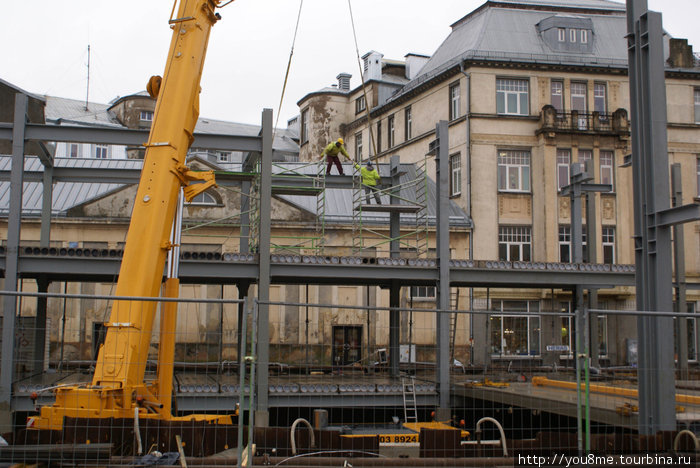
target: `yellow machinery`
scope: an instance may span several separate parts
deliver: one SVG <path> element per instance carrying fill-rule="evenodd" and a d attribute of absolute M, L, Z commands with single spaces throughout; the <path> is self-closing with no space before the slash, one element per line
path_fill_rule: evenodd
<path fill-rule="evenodd" d="M 220 17 L 216 12 L 221 0 L 182 0 L 173 6 L 170 22 L 173 33 L 163 79 L 154 76 L 149 83 L 148 90 L 157 103 L 127 237 L 115 295 L 119 297 L 159 297 L 162 286 L 164 297 L 177 298 L 179 287 L 178 278 L 169 278 L 163 286 L 162 279 L 167 255 L 173 244 L 169 241 L 180 190 L 184 185 L 185 198 L 189 200 L 214 184 L 213 173 L 194 173 L 185 166 L 185 158 L 193 139 L 193 132 L 197 121 L 201 74 L 211 28 Z M 157 380 L 151 384 L 143 383 L 157 302 L 123 300 L 114 302 L 109 321 L 104 344 L 100 348 L 91 385 L 56 388 L 56 399 L 54 405 L 41 408 L 40 415 L 29 419 L 28 428 L 62 430 L 64 416 L 74 418 L 149 418 L 165 420 L 204 420 L 216 423 L 231 424 L 231 416 L 198 415 L 176 418 L 171 415 L 171 403 L 177 306 L 173 301 L 162 306 Z"/>

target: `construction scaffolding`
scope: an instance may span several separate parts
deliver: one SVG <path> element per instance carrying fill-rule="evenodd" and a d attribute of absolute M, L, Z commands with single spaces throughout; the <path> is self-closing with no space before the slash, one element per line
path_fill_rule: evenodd
<path fill-rule="evenodd" d="M 316 198 L 315 213 L 312 230 L 305 228 L 295 235 L 271 235 L 270 252 L 315 255 L 322 255 L 324 246 L 326 201 L 325 182 L 325 171 L 322 162 L 312 162 L 299 164 L 286 163 L 282 164 L 272 164 L 273 176 L 272 195 L 307 196 Z M 254 167 L 250 196 L 250 252 L 256 252 L 259 245 L 260 207 L 261 163 L 259 159 Z"/>
<path fill-rule="evenodd" d="M 398 242 L 400 252 L 412 252 L 416 257 L 424 257 L 428 251 L 428 178 L 426 168 L 427 154 L 423 159 L 413 164 L 400 164 L 397 156 L 392 157 L 388 174 L 382 177 L 391 181 L 382 188 L 377 188 L 372 195 L 362 183 L 361 169 L 355 165 L 353 172 L 353 218 L 352 222 L 353 232 L 353 254 L 373 256 L 390 246 L 392 242 Z M 380 197 L 381 203 L 371 204 L 371 198 Z M 389 226 L 388 231 L 380 226 L 388 222 Z M 390 252 L 392 257 L 399 256 L 399 252 Z"/>

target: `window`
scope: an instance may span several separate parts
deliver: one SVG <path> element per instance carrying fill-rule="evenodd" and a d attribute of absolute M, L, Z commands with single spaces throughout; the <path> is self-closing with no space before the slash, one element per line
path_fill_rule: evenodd
<path fill-rule="evenodd" d="M 580 42 L 583 44 L 587 44 L 588 42 L 588 30 L 582 29 L 580 31 Z"/>
<path fill-rule="evenodd" d="M 153 119 L 153 112 L 151 111 L 140 111 L 140 117 L 139 117 L 141 121 L 146 121 L 151 122 Z"/>
<path fill-rule="evenodd" d="M 79 153 L 79 148 L 78 144 L 72 143 L 70 144 L 69 145 L 69 156 L 72 158 L 77 158 Z"/>
<path fill-rule="evenodd" d="M 218 155 L 218 162 L 230 162 L 231 160 L 231 152 L 219 152 Z"/>
<path fill-rule="evenodd" d="M 412 138 L 412 110 L 410 106 L 405 109 L 405 140 L 408 140 Z"/>
<path fill-rule="evenodd" d="M 387 138 L 388 148 L 393 148 L 395 144 L 395 118 L 394 113 L 388 117 L 387 128 Z"/>
<path fill-rule="evenodd" d="M 460 86 L 459 82 L 452 84 L 449 88 L 449 101 L 450 105 L 449 110 L 449 120 L 453 120 L 460 117 Z"/>
<path fill-rule="evenodd" d="M 217 201 L 215 197 L 205 191 L 195 196 L 188 204 L 193 205 L 217 205 Z"/>
<path fill-rule="evenodd" d="M 497 79 L 496 87 L 497 89 L 497 113 L 508 115 L 529 115 L 528 89 L 528 81 L 519 79 Z"/>
<path fill-rule="evenodd" d="M 695 123 L 700 123 L 700 89 L 695 89 L 694 92 L 694 117 Z"/>
<path fill-rule="evenodd" d="M 355 134 L 355 155 L 357 159 L 361 159 L 363 154 L 363 141 L 362 134 L 363 133 L 359 132 Z"/>
<path fill-rule="evenodd" d="M 432 300 L 436 298 L 436 286 L 411 286 L 411 294 L 412 298 L 417 299 L 428 299 Z"/>
<path fill-rule="evenodd" d="M 603 115 L 607 113 L 606 96 L 606 84 L 602 83 L 594 83 L 594 111 L 598 112 L 599 114 Z"/>
<path fill-rule="evenodd" d="M 379 154 L 382 150 L 382 128 L 381 121 L 378 121 L 376 127 L 377 142 L 377 146 L 376 150 Z"/>
<path fill-rule="evenodd" d="M 615 263 L 615 227 L 603 227 L 602 232 L 603 263 L 610 264 Z"/>
<path fill-rule="evenodd" d="M 570 183 L 571 150 L 567 149 L 557 149 L 557 186 L 559 191 Z"/>
<path fill-rule="evenodd" d="M 600 150 L 600 184 L 610 184 L 613 189 L 610 191 L 614 191 L 614 155 L 612 151 L 606 151 Z"/>
<path fill-rule="evenodd" d="M 530 153 L 527 151 L 503 150 L 498 153 L 498 190 L 505 191 L 530 192 Z"/>
<path fill-rule="evenodd" d="M 571 240 L 572 238 L 570 226 L 559 226 L 559 261 L 562 263 L 570 263 L 574 261 Z M 582 253 L 583 261 L 585 262 L 587 258 L 587 232 L 585 224 L 582 228 Z"/>
<path fill-rule="evenodd" d="M 307 143 L 309 138 L 308 129 L 308 121 L 309 111 L 310 110 L 306 109 L 301 112 L 300 139 L 302 144 Z"/>
<path fill-rule="evenodd" d="M 355 100 L 356 108 L 356 113 L 359 113 L 366 110 L 366 103 L 365 96 L 363 95 L 361 96 Z"/>
<path fill-rule="evenodd" d="M 585 166 L 586 161 L 588 161 L 592 160 L 592 150 L 584 149 L 579 149 L 578 154 L 578 162 L 584 164 Z"/>
<path fill-rule="evenodd" d="M 551 105 L 561 114 L 564 110 L 563 87 L 563 81 L 555 80 L 551 80 Z"/>
<path fill-rule="evenodd" d="M 461 157 L 459 153 L 450 156 L 450 196 L 456 196 L 461 194 Z"/>
<path fill-rule="evenodd" d="M 587 109 L 586 102 L 586 83 L 576 82 L 571 82 L 571 109 L 579 112 L 580 113 L 585 113 Z"/>
<path fill-rule="evenodd" d="M 572 43 L 576 43 L 577 41 L 577 30 L 575 29 L 570 29 L 570 42 Z"/>
<path fill-rule="evenodd" d="M 526 262 L 531 260 L 531 228 L 524 226 L 503 226 L 499 228 L 499 260 L 512 261 L 524 261 Z"/>
<path fill-rule="evenodd" d="M 491 350 L 492 354 L 507 356 L 536 356 L 540 354 L 540 317 L 534 314 L 539 313 L 539 303 L 535 301 L 492 301 L 491 310 L 500 313 L 490 317 L 489 321 Z M 508 315 L 508 312 L 517 312 L 517 315 Z M 525 313 L 534 315 L 522 315 Z"/>
<path fill-rule="evenodd" d="M 108 146 L 104 145 L 96 145 L 95 148 L 95 158 L 100 159 L 107 159 L 108 157 Z"/>
<path fill-rule="evenodd" d="M 566 40 L 566 29 L 564 28 L 557 28 L 558 36 L 558 41 L 561 42 L 565 42 Z"/>

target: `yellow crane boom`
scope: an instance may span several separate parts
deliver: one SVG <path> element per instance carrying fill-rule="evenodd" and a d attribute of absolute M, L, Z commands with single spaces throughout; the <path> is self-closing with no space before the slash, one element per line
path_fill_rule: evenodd
<path fill-rule="evenodd" d="M 163 78 L 150 80 L 148 89 L 157 102 L 126 242 L 115 294 L 119 297 L 159 297 L 167 254 L 173 246 L 169 238 L 176 210 L 179 191 L 185 185 L 185 195 L 188 199 L 214 185 L 213 173 L 194 173 L 185 166 L 185 158 L 193 139 L 193 133 L 199 112 L 200 81 L 211 28 L 220 17 L 215 11 L 221 0 L 181 0 L 170 22 L 173 33 Z M 91 385 L 62 387 L 56 390 L 56 402 L 51 406 L 41 407 L 40 416 L 29 419 L 28 426 L 39 429 L 62 429 L 64 416 L 76 418 L 147 418 L 174 419 L 170 410 L 176 307 L 173 303 L 162 308 L 161 339 L 158 380 L 149 386 L 143 383 L 156 307 L 156 302 L 118 300 L 113 304 L 104 344 L 100 349 Z M 178 279 L 167 279 L 164 296 L 176 297 L 178 293 Z M 202 416 L 198 418 L 231 424 L 230 417 Z M 194 179 L 201 183 L 188 185 Z"/>

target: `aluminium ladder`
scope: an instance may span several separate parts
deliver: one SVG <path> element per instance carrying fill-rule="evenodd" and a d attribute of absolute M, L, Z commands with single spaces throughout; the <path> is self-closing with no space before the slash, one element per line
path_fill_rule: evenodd
<path fill-rule="evenodd" d="M 417 403 L 415 387 L 415 377 L 412 376 L 407 378 L 402 377 L 402 388 L 404 411 L 404 423 L 417 422 Z"/>

